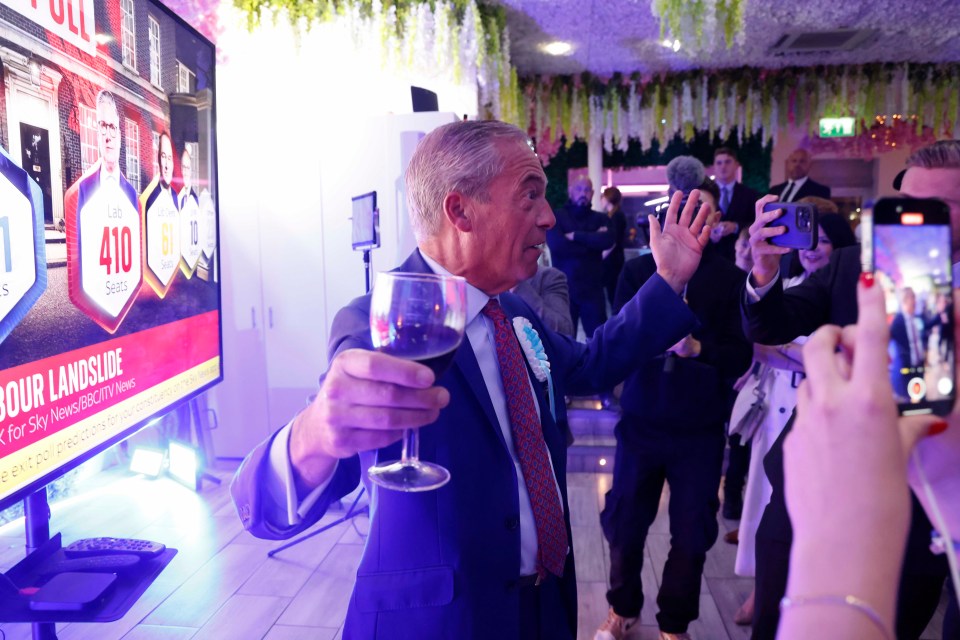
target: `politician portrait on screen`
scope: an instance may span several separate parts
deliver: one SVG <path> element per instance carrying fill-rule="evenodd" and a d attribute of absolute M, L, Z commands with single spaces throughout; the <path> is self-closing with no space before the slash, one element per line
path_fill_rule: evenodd
<path fill-rule="evenodd" d="M 119 162 L 122 141 L 118 106 L 114 94 L 102 89 L 96 97 L 96 123 L 98 159 L 67 191 L 64 197 L 65 229 L 67 245 L 68 285 L 70 301 L 111 334 L 117 330 L 133 303 L 142 283 L 141 234 L 141 217 L 136 191 L 121 171 Z"/>
<path fill-rule="evenodd" d="M 144 246 L 146 254 L 145 278 L 160 298 L 164 298 L 178 270 L 181 257 L 180 244 L 180 220 L 178 196 L 171 186 L 174 170 L 174 151 L 170 135 L 165 131 L 159 134 L 157 155 L 158 165 L 157 174 L 141 195 L 141 203 L 144 213 Z"/>

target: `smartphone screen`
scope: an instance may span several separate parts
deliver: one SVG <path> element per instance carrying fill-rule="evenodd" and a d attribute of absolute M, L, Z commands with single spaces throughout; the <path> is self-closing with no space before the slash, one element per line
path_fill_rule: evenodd
<path fill-rule="evenodd" d="M 933 412 L 944 416 L 953 407 L 955 357 L 952 290 L 951 235 L 948 211 L 943 203 L 931 200 L 887 199 L 877 202 L 873 217 L 873 253 L 877 282 L 883 288 L 890 331 L 889 354 L 889 375 L 897 403 L 904 414 Z"/>

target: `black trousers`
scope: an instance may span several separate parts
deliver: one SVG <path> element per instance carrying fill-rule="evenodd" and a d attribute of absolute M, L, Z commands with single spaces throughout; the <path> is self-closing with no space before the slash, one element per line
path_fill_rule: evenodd
<path fill-rule="evenodd" d="M 751 444 L 741 444 L 740 434 L 734 434 L 728 437 L 729 449 L 728 464 L 724 478 L 724 501 L 742 499 L 742 495 L 749 468 L 751 452 Z"/>
<path fill-rule="evenodd" d="M 606 598 L 617 614 L 626 617 L 638 617 L 643 605 L 643 594 L 641 576 L 647 532 L 657 513 L 664 481 L 670 485 L 669 511 L 671 543 L 657 600 L 659 610 L 657 618 L 661 631 L 673 633 L 685 632 L 690 622 L 698 618 L 701 576 L 707 552 L 715 542 L 718 534 L 717 512 L 719 507 L 718 491 L 725 439 L 721 422 L 693 435 L 644 428 L 638 419 L 625 416 L 616 427 L 618 444 L 616 453 L 613 484 L 607 495 L 601 521 L 611 554 L 611 586 Z"/>
<path fill-rule="evenodd" d="M 571 292 L 570 301 L 571 317 L 575 333 L 576 333 L 578 320 L 582 322 L 585 335 L 589 339 L 597 328 L 607 320 L 606 305 L 603 291 L 598 282 L 597 290 L 589 294 L 575 297 Z"/>

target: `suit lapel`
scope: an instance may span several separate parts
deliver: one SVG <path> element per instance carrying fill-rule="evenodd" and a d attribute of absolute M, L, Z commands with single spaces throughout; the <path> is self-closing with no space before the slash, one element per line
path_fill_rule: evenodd
<path fill-rule="evenodd" d="M 475 399 L 487 418 L 488 423 L 502 444 L 506 447 L 503 434 L 477 360 L 475 356 L 473 348 L 468 339 L 465 338 L 454 358 L 454 365 L 463 377 L 466 388 Z"/>

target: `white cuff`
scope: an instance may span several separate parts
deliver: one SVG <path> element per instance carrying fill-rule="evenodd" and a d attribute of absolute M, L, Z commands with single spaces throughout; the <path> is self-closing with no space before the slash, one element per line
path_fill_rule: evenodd
<path fill-rule="evenodd" d="M 765 296 L 773 287 L 779 278 L 779 268 L 773 279 L 767 284 L 761 287 L 754 287 L 751 282 L 752 274 L 748 274 L 746 285 L 746 292 L 748 304 L 757 302 Z"/>
<path fill-rule="evenodd" d="M 333 476 L 310 492 L 301 502 L 298 499 L 292 466 L 289 455 L 289 439 L 292 427 L 292 421 L 280 430 L 273 440 L 269 453 L 269 461 L 266 477 L 266 490 L 270 498 L 269 504 L 271 511 L 267 516 L 270 521 L 289 526 L 296 526 L 315 503 L 332 480 Z"/>

